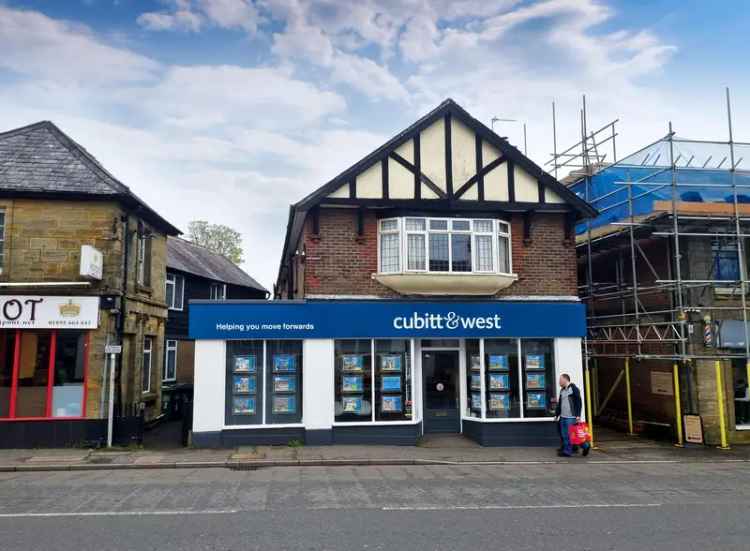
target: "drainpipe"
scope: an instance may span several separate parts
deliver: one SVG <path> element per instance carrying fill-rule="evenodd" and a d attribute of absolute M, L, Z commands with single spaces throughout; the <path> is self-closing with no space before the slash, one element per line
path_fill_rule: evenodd
<path fill-rule="evenodd" d="M 128 271 L 129 261 L 130 239 L 129 224 L 130 212 L 126 211 L 125 215 L 121 216 L 123 241 L 122 289 L 120 311 L 120 315 L 118 320 L 117 333 L 120 346 L 124 344 L 125 325 L 126 315 L 126 300 L 128 281 Z M 123 353 L 119 354 L 118 363 L 118 367 L 116 375 L 118 394 L 118 402 L 122 410 L 124 397 L 123 392 L 122 374 L 125 354 L 123 348 Z"/>

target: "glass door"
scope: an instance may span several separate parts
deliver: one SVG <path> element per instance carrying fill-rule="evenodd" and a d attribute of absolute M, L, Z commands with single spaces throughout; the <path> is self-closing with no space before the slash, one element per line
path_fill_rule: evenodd
<path fill-rule="evenodd" d="M 459 351 L 430 350 L 422 352 L 422 368 L 424 391 L 424 433 L 460 433 L 459 394 Z"/>

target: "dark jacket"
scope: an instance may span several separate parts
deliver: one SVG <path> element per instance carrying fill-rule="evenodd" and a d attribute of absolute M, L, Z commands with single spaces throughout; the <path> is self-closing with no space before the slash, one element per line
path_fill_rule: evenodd
<path fill-rule="evenodd" d="M 569 386 L 573 392 L 569 397 L 571 407 L 574 417 L 580 417 L 582 408 L 582 400 L 580 391 L 576 385 L 571 382 Z M 560 416 L 561 412 L 561 402 L 562 398 L 561 391 L 558 397 L 555 412 L 555 416 Z"/>

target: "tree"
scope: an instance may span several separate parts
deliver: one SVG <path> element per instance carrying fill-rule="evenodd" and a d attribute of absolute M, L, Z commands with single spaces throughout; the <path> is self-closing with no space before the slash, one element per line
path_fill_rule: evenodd
<path fill-rule="evenodd" d="M 212 251 L 227 257 L 229 260 L 238 265 L 243 262 L 243 254 L 241 237 L 239 232 L 227 226 L 219 224 L 209 224 L 207 221 L 199 220 L 189 222 L 188 228 L 189 240 L 192 242 L 205 247 Z"/>

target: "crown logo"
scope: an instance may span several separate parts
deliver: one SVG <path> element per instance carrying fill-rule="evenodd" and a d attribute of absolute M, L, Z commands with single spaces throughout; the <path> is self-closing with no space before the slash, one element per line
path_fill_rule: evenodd
<path fill-rule="evenodd" d="M 80 314 L 81 306 L 77 304 L 73 303 L 72 299 L 65 304 L 61 304 L 59 307 L 59 312 L 61 316 L 66 317 L 76 317 Z"/>

